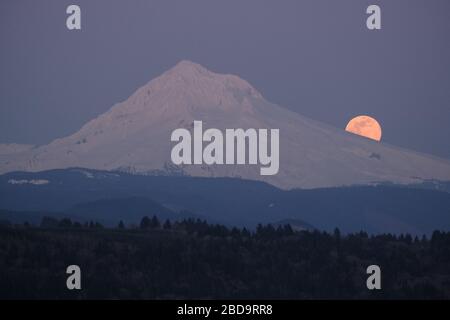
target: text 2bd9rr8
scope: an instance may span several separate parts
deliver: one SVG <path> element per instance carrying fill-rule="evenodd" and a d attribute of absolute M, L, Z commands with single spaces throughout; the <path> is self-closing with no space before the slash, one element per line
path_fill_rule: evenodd
<path fill-rule="evenodd" d="M 221 314 L 224 315 L 268 315 L 272 314 L 272 305 L 257 304 L 249 305 L 236 304 L 236 305 L 232 304 L 226 305 L 228 304 L 225 304 L 221 306 Z"/>

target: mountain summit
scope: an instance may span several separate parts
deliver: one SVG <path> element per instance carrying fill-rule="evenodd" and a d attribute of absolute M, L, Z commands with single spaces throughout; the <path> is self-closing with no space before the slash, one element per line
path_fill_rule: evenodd
<path fill-rule="evenodd" d="M 19 170 L 36 171 L 59 168 L 80 167 L 104 170 L 120 170 L 140 174 L 177 174 L 212 177 L 237 177 L 255 180 L 262 180 L 282 188 L 308 188 L 360 184 L 370 184 L 378 182 L 413 183 L 429 179 L 450 180 L 450 162 L 430 156 L 409 151 L 363 138 L 309 119 L 289 110 L 266 101 L 260 93 L 246 81 L 234 75 L 225 75 L 212 72 L 198 64 L 182 60 L 174 67 L 140 88 L 125 101 L 114 105 L 111 109 L 85 124 L 78 132 L 37 148 L 14 148 L 14 152 L 0 150 L 0 173 Z M 260 176 L 258 165 L 190 165 L 176 166 L 171 163 L 170 155 L 173 144 L 170 140 L 171 132 L 179 127 L 192 130 L 193 120 L 202 120 L 204 128 L 244 128 L 280 129 L 280 168 L 278 174 L 273 176 Z"/>
<path fill-rule="evenodd" d="M 183 60 L 159 77 L 151 81 L 140 89 L 130 97 L 133 103 L 126 106 L 126 108 L 136 108 L 149 107 L 158 114 L 163 113 L 167 116 L 171 116 L 171 112 L 178 113 L 185 111 L 188 112 L 195 110 L 208 109 L 213 109 L 232 110 L 237 111 L 242 108 L 242 104 L 249 98 L 262 99 L 262 95 L 246 81 L 236 76 L 213 73 L 200 65 L 189 61 Z M 122 110 L 125 105 L 121 105 Z"/>
<path fill-rule="evenodd" d="M 171 89 L 175 89 L 175 88 L 183 90 L 190 89 L 197 93 L 203 92 L 197 90 L 202 90 L 206 89 L 211 90 L 208 94 L 209 96 L 213 94 L 217 96 L 230 91 L 236 91 L 258 98 L 262 98 L 260 93 L 246 81 L 234 75 L 224 74 L 220 74 L 212 72 L 200 65 L 186 60 L 183 60 L 161 76 L 156 79 L 155 83 L 162 82 L 169 84 Z M 175 86 L 176 82 L 180 87 Z"/>

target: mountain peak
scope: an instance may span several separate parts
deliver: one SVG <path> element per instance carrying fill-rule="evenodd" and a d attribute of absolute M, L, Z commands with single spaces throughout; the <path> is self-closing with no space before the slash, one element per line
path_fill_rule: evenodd
<path fill-rule="evenodd" d="M 255 98 L 262 98 L 262 95 L 249 83 L 236 75 L 216 73 L 211 71 L 199 64 L 188 60 L 182 60 L 173 67 L 167 71 L 161 76 L 155 79 L 158 83 L 158 80 L 168 85 L 172 90 L 178 88 L 182 87 L 191 93 L 195 93 L 198 89 L 203 93 L 209 93 L 217 95 L 227 94 L 227 92 L 243 96 L 251 96 Z"/>
<path fill-rule="evenodd" d="M 249 83 L 238 76 L 229 74 L 222 74 L 211 71 L 199 64 L 186 60 L 182 60 L 173 67 L 158 77 L 152 80 L 134 94 L 126 104 L 127 112 L 131 109 L 142 110 L 148 110 L 152 109 L 152 112 L 163 112 L 167 115 L 179 114 L 182 110 L 189 111 L 209 109 L 250 112 L 253 107 L 252 99 L 263 99 L 262 95 Z M 121 109 L 125 111 L 123 104 Z"/>
<path fill-rule="evenodd" d="M 206 74 L 211 73 L 209 70 L 197 63 L 187 60 L 182 60 L 179 62 L 173 67 L 169 70 L 173 73 L 189 75 L 194 76 L 192 75 L 199 74 Z"/>

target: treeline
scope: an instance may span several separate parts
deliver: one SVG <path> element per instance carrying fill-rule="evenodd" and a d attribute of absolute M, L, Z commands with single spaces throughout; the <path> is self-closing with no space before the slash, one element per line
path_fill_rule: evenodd
<path fill-rule="evenodd" d="M 289 226 L 260 225 L 254 230 L 213 225 L 201 220 L 162 221 L 155 217 L 144 217 L 138 225 L 127 225 L 120 220 L 116 228 L 106 228 L 94 221 L 79 223 L 67 219 L 42 218 L 41 226 L 0 224 L 0 298 L 75 298 L 128 299 L 201 298 L 270 298 L 281 299 L 338 298 L 365 299 L 450 298 L 450 233 L 435 231 L 430 238 L 388 234 L 375 236 L 362 232 L 343 236 L 338 229 L 331 233 L 316 231 L 295 231 Z M 66 267 L 73 264 L 79 265 L 82 272 L 82 291 L 69 291 L 66 287 Z M 366 286 L 367 275 L 366 268 L 373 264 L 380 265 L 382 290 L 368 290 Z"/>

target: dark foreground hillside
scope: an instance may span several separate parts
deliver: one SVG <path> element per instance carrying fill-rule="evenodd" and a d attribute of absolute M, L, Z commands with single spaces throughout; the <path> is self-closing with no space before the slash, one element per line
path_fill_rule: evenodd
<path fill-rule="evenodd" d="M 42 298 L 107 299 L 122 298 L 126 299 L 205 298 L 273 298 L 288 299 L 321 298 L 380 298 L 393 299 L 416 298 L 450 298 L 450 233 L 434 232 L 431 239 L 404 236 L 396 237 L 388 235 L 369 237 L 364 233 L 341 236 L 337 229 L 334 234 L 315 232 L 293 232 L 289 226 L 274 228 L 270 226 L 259 226 L 256 232 L 251 233 L 244 229 L 228 229 L 222 226 L 213 226 L 199 221 L 189 220 L 171 224 L 167 222 L 161 225 L 156 219 L 143 219 L 141 226 L 133 229 L 124 228 L 123 224 L 114 229 L 104 229 L 101 225 L 93 223 L 82 225 L 67 220 L 59 221 L 48 219 L 39 227 L 3 225 L 0 229 L 0 298 Z M 82 276 L 82 290 L 69 291 L 66 287 L 66 267 L 73 264 L 80 265 Z M 369 291 L 366 286 L 366 267 L 374 263 L 381 267 L 382 290 Z"/>

